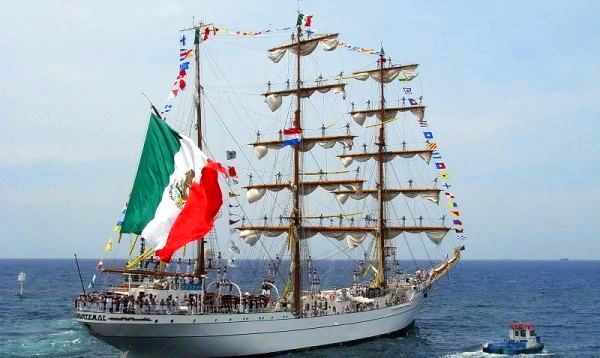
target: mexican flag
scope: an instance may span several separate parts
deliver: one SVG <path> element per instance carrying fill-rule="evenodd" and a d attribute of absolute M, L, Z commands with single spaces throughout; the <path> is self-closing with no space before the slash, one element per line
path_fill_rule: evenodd
<path fill-rule="evenodd" d="M 218 180 L 218 173 L 225 171 L 219 163 L 210 161 L 191 139 L 180 134 L 169 126 L 155 114 L 151 114 L 150 120 L 140 161 L 127 209 L 120 232 L 138 234 L 156 246 L 155 252 L 163 262 L 169 262 L 174 252 L 188 243 L 204 237 L 213 226 L 215 218 L 223 202 L 222 195 Z"/>

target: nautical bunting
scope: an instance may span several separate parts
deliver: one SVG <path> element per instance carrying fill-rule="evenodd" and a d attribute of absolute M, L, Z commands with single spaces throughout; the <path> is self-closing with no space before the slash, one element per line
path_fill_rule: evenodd
<path fill-rule="evenodd" d="M 294 29 L 291 27 L 277 28 L 273 29 L 271 28 L 260 31 L 240 31 L 242 30 L 234 31 L 230 31 L 229 28 L 219 27 L 212 27 L 210 30 L 214 36 L 223 36 L 227 35 L 234 36 L 249 37 L 263 35 L 267 35 L 275 32 L 279 32 L 288 31 Z M 309 20 L 308 23 L 307 27 L 311 25 Z M 312 14 L 310 18 L 312 21 Z M 307 22 L 305 19 L 305 25 Z M 304 31 L 308 33 L 308 30 Z"/>
<path fill-rule="evenodd" d="M 105 251 L 108 252 L 112 251 L 113 246 L 113 242 L 111 237 L 105 247 Z"/>
<path fill-rule="evenodd" d="M 88 285 L 88 289 L 94 288 L 95 287 L 96 275 L 97 274 L 94 274 L 91 281 Z"/>
<path fill-rule="evenodd" d="M 348 50 L 355 52 L 368 54 L 373 55 L 379 55 L 380 53 L 381 52 L 374 49 L 358 47 L 359 46 L 354 46 L 347 42 L 341 41 L 340 41 L 338 45 L 339 46 L 347 49 Z"/>
<path fill-rule="evenodd" d="M 187 59 L 193 55 L 193 49 L 189 49 L 181 48 L 180 51 L 180 61 L 183 61 Z"/>
<path fill-rule="evenodd" d="M 442 156 L 438 150 L 438 146 L 437 143 L 433 142 L 434 136 L 433 131 L 423 131 L 423 135 L 426 141 L 426 146 L 428 150 L 432 150 L 431 157 L 433 159 L 437 159 L 434 162 L 435 167 L 438 171 L 438 175 L 433 181 L 437 183 L 438 179 L 448 180 L 450 178 L 447 165 L 445 161 L 441 161 Z M 448 200 L 448 205 L 451 210 L 449 214 L 453 217 L 459 217 L 461 212 L 454 210 L 459 207 L 458 203 L 454 194 L 448 191 L 452 185 L 445 181 L 441 186 L 447 191 L 443 192 Z M 457 234 L 462 234 L 464 231 L 462 221 L 457 219 L 453 219 L 454 229 Z M 424 120 L 420 120 L 418 124 L 422 127 L 428 127 L 428 123 Z M 463 235 L 457 235 L 457 240 L 465 240 L 467 236 Z M 412 105 L 416 105 L 417 101 L 413 99 L 409 98 L 409 103 Z M 410 94 L 406 90 L 412 91 L 409 87 L 404 87 L 405 94 Z"/>
<path fill-rule="evenodd" d="M 236 158 L 236 153 L 237 155 L 236 151 L 231 151 L 227 150 L 226 153 L 226 159 L 228 160 L 232 160 Z"/>

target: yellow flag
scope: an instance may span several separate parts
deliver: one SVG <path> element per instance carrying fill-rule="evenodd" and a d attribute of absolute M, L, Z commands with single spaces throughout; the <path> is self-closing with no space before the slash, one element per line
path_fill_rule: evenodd
<path fill-rule="evenodd" d="M 449 174 L 446 172 L 440 172 L 439 174 L 439 178 L 444 179 L 449 179 Z"/>
<path fill-rule="evenodd" d="M 120 232 L 121 228 L 121 226 L 119 225 L 115 225 L 113 229 L 113 232 L 116 233 L 116 232 Z"/>
<path fill-rule="evenodd" d="M 112 251 L 113 244 L 112 239 L 111 237 L 105 247 L 105 251 L 108 252 Z"/>

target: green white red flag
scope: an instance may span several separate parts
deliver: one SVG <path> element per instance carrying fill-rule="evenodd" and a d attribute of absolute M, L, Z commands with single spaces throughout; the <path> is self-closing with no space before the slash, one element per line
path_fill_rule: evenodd
<path fill-rule="evenodd" d="M 218 163 L 210 161 L 191 139 L 180 134 L 154 114 L 151 114 L 150 121 L 138 169 L 120 233 L 130 233 L 139 234 L 155 246 L 155 252 L 162 262 L 169 262 L 175 251 L 190 242 L 204 237 L 214 225 L 215 218 L 223 202 L 222 194 L 218 180 L 218 172 L 225 173 L 225 169 Z"/>

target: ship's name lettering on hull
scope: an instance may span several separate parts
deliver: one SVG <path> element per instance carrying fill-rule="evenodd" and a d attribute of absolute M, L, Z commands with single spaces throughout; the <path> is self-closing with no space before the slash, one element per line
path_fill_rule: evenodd
<path fill-rule="evenodd" d="M 88 320 L 102 321 L 106 321 L 106 317 L 105 315 L 87 314 L 77 314 L 77 318 L 79 319 Z"/>

